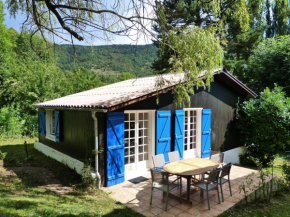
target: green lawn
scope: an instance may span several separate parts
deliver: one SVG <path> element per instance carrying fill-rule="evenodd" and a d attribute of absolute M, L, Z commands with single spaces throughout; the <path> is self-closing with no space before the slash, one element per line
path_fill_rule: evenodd
<path fill-rule="evenodd" d="M 272 198 L 270 202 L 263 201 L 263 200 L 251 202 L 247 204 L 238 204 L 235 208 L 220 215 L 219 217 L 264 217 L 268 216 L 275 217 L 283 217 L 290 216 L 290 190 L 284 190 L 279 192 Z M 289 160 L 284 153 L 279 153 L 276 157 L 274 161 L 274 172 L 278 177 L 282 177 L 282 166 L 284 162 Z M 272 172 L 272 168 L 265 168 L 270 172 Z"/>
<path fill-rule="evenodd" d="M 75 190 L 72 194 L 66 195 L 59 195 L 42 187 L 43 184 L 41 174 L 29 174 L 22 172 L 17 174 L 18 178 L 7 177 L 3 173 L 0 177 L 0 216 L 75 216 L 142 216 L 110 198 L 106 193 L 100 190 L 83 191 L 79 190 Z M 46 168 L 53 173 L 56 179 L 61 180 L 63 185 L 73 187 L 80 183 L 81 177 L 72 170 L 60 163 L 45 156 L 33 148 L 32 144 L 28 144 L 29 158 L 26 157 L 23 144 L 24 140 L 9 140 L 1 143 L 0 150 L 4 151 L 8 153 L 4 163 L 4 167 L 39 167 Z M 33 142 L 33 139 L 28 142 Z"/>
<path fill-rule="evenodd" d="M 220 217 L 274 217 L 285 217 L 290 216 L 290 192 L 288 191 L 284 191 L 286 192 L 281 192 L 272 198 L 272 200 L 268 203 L 267 203 L 263 201 L 252 202 L 247 204 L 239 205 L 232 210 L 224 213 L 219 216 Z"/>

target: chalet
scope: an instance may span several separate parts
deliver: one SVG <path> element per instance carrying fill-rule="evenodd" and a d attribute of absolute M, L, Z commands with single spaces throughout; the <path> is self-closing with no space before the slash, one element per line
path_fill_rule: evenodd
<path fill-rule="evenodd" d="M 180 158 L 209 157 L 211 152 L 225 152 L 225 162 L 239 163 L 239 155 L 243 150 L 236 124 L 237 104 L 248 98 L 257 96 L 253 91 L 225 70 L 223 70 L 214 74 L 214 80 L 209 91 L 202 88 L 195 90 L 195 94 L 191 96 L 191 104 L 184 108 L 178 108 L 174 107 L 172 91 L 184 78 L 184 74 L 170 74 L 162 76 L 170 82 L 160 88 L 156 88 L 156 76 L 145 77 L 128 80 L 78 93 L 38 104 L 36 106 L 39 110 L 39 142 L 35 143 L 35 148 L 47 155 L 65 164 L 81 173 L 85 160 L 92 154 L 93 150 L 104 150 L 99 154 L 94 156 L 94 175 L 98 177 L 100 186 L 111 186 L 146 173 L 152 165 L 152 155 L 163 153 L 167 161 L 167 152 L 178 150 Z"/>

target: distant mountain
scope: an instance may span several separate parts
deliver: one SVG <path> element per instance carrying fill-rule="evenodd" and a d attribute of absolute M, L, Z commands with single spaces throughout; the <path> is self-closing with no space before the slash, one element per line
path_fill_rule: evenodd
<path fill-rule="evenodd" d="M 74 47 L 71 45 L 56 45 L 55 50 L 56 54 L 58 58 L 58 65 L 61 69 L 66 70 L 70 70 L 74 67 L 83 67 L 87 69 L 91 70 L 101 75 L 108 74 L 112 74 L 112 75 L 123 72 L 128 72 L 141 76 L 148 75 L 152 74 L 151 65 L 153 61 L 157 58 L 157 48 L 153 44 L 149 45 L 116 45 L 94 46 L 85 46 L 75 45 Z"/>

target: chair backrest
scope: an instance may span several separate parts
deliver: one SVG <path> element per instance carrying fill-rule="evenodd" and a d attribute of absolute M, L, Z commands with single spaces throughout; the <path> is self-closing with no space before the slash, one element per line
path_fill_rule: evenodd
<path fill-rule="evenodd" d="M 210 156 L 210 159 L 219 163 L 223 163 L 224 159 L 224 153 L 222 152 L 220 153 L 214 154 Z"/>
<path fill-rule="evenodd" d="M 168 153 L 169 161 L 170 163 L 175 162 L 180 160 L 178 151 L 172 151 L 174 152 L 170 152 Z"/>
<path fill-rule="evenodd" d="M 224 165 L 222 168 L 221 176 L 219 177 L 223 177 L 229 175 L 230 175 L 230 173 L 232 165 L 231 163 Z"/>
<path fill-rule="evenodd" d="M 163 154 L 158 154 L 160 155 L 156 155 L 152 157 L 153 161 L 154 167 L 163 167 L 165 165 L 165 161 L 164 156 Z"/>
<path fill-rule="evenodd" d="M 207 181 L 210 182 L 215 182 L 213 183 L 217 182 L 221 171 L 221 169 L 218 169 L 210 171 Z"/>
<path fill-rule="evenodd" d="M 168 173 L 164 171 L 159 168 L 150 168 L 151 175 L 152 181 L 152 183 L 158 183 L 163 185 L 167 185 L 169 182 L 169 173 Z"/>

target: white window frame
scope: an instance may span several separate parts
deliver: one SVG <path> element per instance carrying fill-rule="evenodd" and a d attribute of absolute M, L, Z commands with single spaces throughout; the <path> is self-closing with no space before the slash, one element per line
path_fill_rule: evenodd
<path fill-rule="evenodd" d="M 139 164 L 143 162 L 146 162 L 146 171 L 147 173 L 152 166 L 153 168 L 152 156 L 155 155 L 155 110 L 125 110 L 124 113 L 127 114 L 133 113 L 137 114 L 135 117 L 135 144 L 137 141 L 138 137 L 138 133 L 139 121 L 139 116 L 138 118 L 139 113 L 149 113 L 148 140 L 148 160 L 139 162 L 138 159 L 138 146 L 136 147 L 135 152 L 135 162 L 132 164 L 126 164 L 125 166 L 125 179 L 127 180 L 142 175 L 144 171 L 135 171 L 135 174 L 132 173 L 134 171 L 135 166 L 133 166 L 133 164 L 137 166 Z M 126 172 L 128 172 L 132 174 L 126 174 Z"/>
<path fill-rule="evenodd" d="M 202 109 L 204 108 L 184 108 L 183 110 L 188 112 L 192 111 L 196 111 L 196 126 L 195 130 L 196 130 L 195 140 L 196 138 L 195 143 L 196 145 L 194 149 L 194 156 L 192 157 L 201 157 L 201 143 L 202 119 Z M 188 148 L 190 147 L 189 144 L 189 137 L 188 140 L 188 145 L 187 143 Z M 189 124 L 188 122 L 187 124 Z M 185 128 L 184 129 L 185 131 Z M 189 133 L 188 134 L 189 136 Z M 184 149 L 184 146 L 183 147 Z"/>
<path fill-rule="evenodd" d="M 46 122 L 46 138 L 55 142 L 56 142 L 56 140 L 55 131 L 53 135 L 53 130 L 55 130 L 54 114 L 55 110 L 51 109 L 47 109 L 49 110 L 46 110 L 46 116 L 45 114 Z"/>

